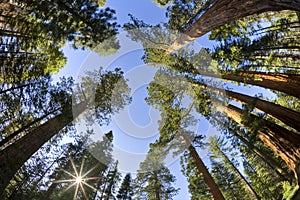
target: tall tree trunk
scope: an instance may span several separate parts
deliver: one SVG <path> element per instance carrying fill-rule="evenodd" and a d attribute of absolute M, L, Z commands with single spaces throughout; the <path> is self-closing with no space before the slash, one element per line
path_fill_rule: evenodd
<path fill-rule="evenodd" d="M 231 91 L 226 90 L 226 96 L 236 101 L 243 103 L 248 103 L 253 104 L 254 107 L 277 119 L 281 121 L 287 125 L 297 130 L 298 131 L 300 131 L 300 113 L 297 112 L 274 103 L 264 100 L 239 93 L 238 93 Z"/>
<path fill-rule="evenodd" d="M 226 164 L 227 163 L 228 163 L 232 169 L 241 179 L 242 180 L 246 187 L 254 197 L 258 200 L 262 199 L 261 198 L 256 192 L 245 178 L 240 172 L 234 165 L 223 151 L 217 146 L 216 146 L 222 157 Z"/>
<path fill-rule="evenodd" d="M 300 0 L 265 0 L 261 1 L 255 0 L 217 0 L 204 14 L 176 39 L 166 51 L 168 53 L 178 50 L 182 47 L 196 39 L 207 33 L 215 28 L 236 20 L 250 15 L 264 13 L 262 12 L 272 11 L 291 10 L 300 11 Z"/>
<path fill-rule="evenodd" d="M 259 149 L 246 139 L 239 134 L 234 130 L 228 126 L 226 126 L 226 129 L 228 129 L 232 135 L 236 137 L 243 143 L 252 151 L 276 173 L 281 179 L 282 180 L 287 180 L 291 182 L 293 179 L 294 178 L 293 175 L 287 173 L 277 161 L 273 159 L 264 152 Z M 220 124 L 221 124 L 224 123 L 217 119 L 213 119 L 216 121 Z"/>
<path fill-rule="evenodd" d="M 295 97 L 300 98 L 300 92 L 299 88 L 300 82 L 300 75 L 296 74 L 289 74 L 261 72 L 246 72 L 228 73 L 220 75 L 210 72 L 199 71 L 199 75 L 207 76 L 215 78 L 220 78 L 237 82 L 249 84 L 266 88 L 279 91 Z"/>
<path fill-rule="evenodd" d="M 158 189 L 158 185 L 159 181 L 157 175 L 157 171 L 154 171 L 154 175 L 155 187 L 155 198 L 156 200 L 160 200 L 160 191 Z"/>
<path fill-rule="evenodd" d="M 191 144 L 188 148 L 190 154 L 195 161 L 196 166 L 200 174 L 202 174 L 204 181 L 208 188 L 214 200 L 225 200 L 219 188 L 213 179 L 211 175 L 201 159 L 198 154 L 194 147 Z"/>
<path fill-rule="evenodd" d="M 226 95 L 229 98 L 238 102 L 243 103 L 249 103 L 259 110 L 260 110 L 279 120 L 298 131 L 300 131 L 300 113 L 271 102 L 239 93 L 227 90 L 211 87 L 203 83 L 190 79 L 196 88 L 198 86 L 203 87 L 207 89 L 212 92 L 216 92 L 220 94 Z"/>
<path fill-rule="evenodd" d="M 73 109 L 68 109 L 68 111 L 64 112 L 49 120 L 43 124 L 35 128 L 29 133 L 13 144 L 1 151 L 0 152 L 0 195 L 2 194 L 5 188 L 9 183 L 11 179 L 19 169 L 39 148 L 56 134 L 62 129 L 73 121 L 77 117 L 86 110 L 89 101 L 85 101 L 80 103 L 74 107 L 73 112 L 69 112 Z"/>
<path fill-rule="evenodd" d="M 29 123 L 23 126 L 19 129 L 9 135 L 0 141 L 0 148 L 2 152 L 3 148 L 3 145 L 7 144 L 10 141 L 21 133 L 27 129 L 31 127 L 35 124 L 41 121 L 47 117 L 52 114 L 56 114 L 54 113 L 60 110 L 60 108 L 59 108 L 57 109 L 56 109 L 45 114 Z M 6 148 L 5 146 L 4 148 Z"/>
<path fill-rule="evenodd" d="M 289 167 L 295 174 L 296 180 L 299 186 L 300 164 L 300 135 L 294 133 L 282 127 L 272 123 L 264 120 L 264 124 L 259 128 L 257 137 L 261 140 L 276 153 L 284 160 Z M 243 110 L 239 108 L 232 105 L 225 106 L 221 106 L 217 107 L 217 109 L 238 123 L 243 125 Z M 250 114 L 251 118 L 260 120 L 255 115 Z M 252 127 L 247 127 L 250 128 Z"/>

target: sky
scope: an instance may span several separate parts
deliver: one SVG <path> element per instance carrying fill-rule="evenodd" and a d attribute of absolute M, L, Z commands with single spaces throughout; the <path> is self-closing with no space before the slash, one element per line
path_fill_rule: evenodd
<path fill-rule="evenodd" d="M 157 122 L 160 113 L 147 105 L 144 99 L 147 95 L 146 86 L 151 81 L 156 69 L 152 67 L 145 66 L 141 60 L 142 52 L 142 47 L 135 44 L 128 44 L 125 38 L 125 45 L 120 45 L 129 49 L 120 50 L 117 56 L 100 57 L 89 51 L 83 51 L 79 49 L 75 50 L 71 48 L 67 45 L 63 50 L 67 60 L 67 64 L 58 74 L 53 76 L 55 81 L 62 76 L 73 76 L 75 79 L 85 71 L 95 69 L 101 65 L 111 69 L 115 67 L 121 67 L 125 73 L 125 77 L 129 80 L 128 84 L 132 90 L 132 102 L 129 107 L 125 109 L 128 115 L 119 117 L 114 116 L 112 121 L 109 126 L 100 127 L 96 125 L 92 128 L 97 133 L 92 139 L 96 140 L 101 139 L 103 134 L 112 129 L 114 133 L 114 158 L 119 160 L 119 170 L 124 173 L 129 172 L 134 172 L 138 167 L 138 163 L 144 159 L 148 150 L 148 145 L 156 140 L 159 135 L 157 131 Z M 128 0 L 124 1 L 108 0 L 106 6 L 115 9 L 117 18 L 119 24 L 123 24 L 129 21 L 128 13 L 132 14 L 139 19 L 143 19 L 146 23 L 155 24 L 165 21 L 165 9 L 159 8 L 156 4 L 149 0 Z M 173 199 L 180 200 L 189 199 L 186 178 L 180 173 L 179 156 L 169 161 L 168 166 L 172 174 L 176 176 L 176 180 L 175 187 L 180 188 L 179 193 Z M 86 127 L 82 125 L 77 126 L 78 131 L 83 131 Z M 120 33 L 121 37 L 124 36 L 124 33 Z"/>
<path fill-rule="evenodd" d="M 149 148 L 148 145 L 159 137 L 157 121 L 159 120 L 159 112 L 147 105 L 144 99 L 147 95 L 146 87 L 155 73 L 156 69 L 150 66 L 144 65 L 141 59 L 143 51 L 141 45 L 130 41 L 125 32 L 120 32 L 118 36 L 121 43 L 121 49 L 114 55 L 102 57 L 93 52 L 80 50 L 81 49 L 74 50 L 67 45 L 63 50 L 67 60 L 67 64 L 58 74 L 53 76 L 55 81 L 62 76 L 71 76 L 76 79 L 86 71 L 90 70 L 97 69 L 101 66 L 109 70 L 120 66 L 125 73 L 125 76 L 128 80 L 128 84 L 131 89 L 132 99 L 132 103 L 118 114 L 113 116 L 112 121 L 110 125 L 101 127 L 94 125 L 93 129 L 97 134 L 91 139 L 98 140 L 102 138 L 103 133 L 113 130 L 114 136 L 114 158 L 119 160 L 119 168 L 121 172 L 125 173 L 129 172 L 134 173 L 138 168 L 138 163 L 144 159 Z M 106 6 L 115 9 L 117 18 L 119 24 L 123 24 L 129 21 L 128 13 L 131 14 L 139 19 L 141 19 L 150 24 L 155 24 L 166 21 L 164 8 L 160 8 L 150 0 L 125 0 L 127 1 L 108 0 Z M 179 155 L 175 158 L 169 159 L 167 164 L 172 174 L 176 176 L 176 181 L 175 186 L 180 188 L 179 194 L 174 197 L 175 200 L 182 200 L 189 199 L 188 186 L 185 177 L 180 173 Z M 218 135 L 218 131 L 213 128 L 204 118 L 197 115 L 199 122 L 193 127 L 199 133 L 209 136 Z M 259 90 L 255 87 L 249 88 L 228 84 L 237 91 L 255 96 Z M 195 42 L 201 47 L 212 47 L 213 43 L 209 41 L 206 34 Z M 209 166 L 208 153 L 205 149 L 198 152 L 205 163 Z M 86 127 L 81 125 L 77 127 L 83 132 Z"/>

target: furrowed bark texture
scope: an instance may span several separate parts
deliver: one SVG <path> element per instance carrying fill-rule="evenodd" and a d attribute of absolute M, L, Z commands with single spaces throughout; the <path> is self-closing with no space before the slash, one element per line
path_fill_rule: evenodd
<path fill-rule="evenodd" d="M 218 0 L 194 23 L 181 35 L 177 38 L 173 44 L 168 48 L 166 52 L 169 53 L 178 50 L 182 47 L 200 37 L 212 30 L 218 27 L 230 22 L 250 15 L 264 13 L 262 12 L 272 11 L 291 10 L 300 11 L 300 0 Z"/>

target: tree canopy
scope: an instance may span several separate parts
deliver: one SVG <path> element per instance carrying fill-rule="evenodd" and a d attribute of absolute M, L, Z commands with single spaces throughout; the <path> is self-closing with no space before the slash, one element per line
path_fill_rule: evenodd
<path fill-rule="evenodd" d="M 124 19 L 124 9 L 107 0 L 3 0 L 0 5 L 0 199 L 7 199 L 145 199 L 156 200 L 179 199 L 287 199 L 296 200 L 300 198 L 300 64 L 300 8 L 300 0 L 267 0 L 263 1 L 245 0 L 208 0 L 204 1 L 186 0 L 153 0 L 148 7 L 165 12 L 160 21 L 145 8 L 133 5 L 128 17 Z M 137 171 L 123 171 L 124 158 L 115 159 L 122 150 L 126 153 L 125 163 L 136 157 L 142 158 L 136 165 Z M 146 109 L 153 109 L 159 113 L 155 119 L 151 117 L 150 121 L 156 123 L 156 130 L 140 126 L 139 122 L 148 117 Z M 120 125 L 120 121 L 130 128 L 129 122 L 139 127 L 140 133 L 133 136 L 130 130 L 124 131 Z M 189 194 L 182 195 L 183 184 L 179 182 L 180 172 L 185 178 Z M 142 67 L 154 69 L 154 75 L 136 73 Z M 76 57 L 74 53 L 83 52 L 89 54 L 87 59 Z M 77 72 L 80 66 L 83 73 L 69 77 L 68 73 Z M 181 170 L 170 164 L 170 160 L 180 164 Z M 124 112 L 134 117 L 124 117 Z M 204 41 L 204 49 L 199 43 Z M 127 50 L 128 45 L 135 50 Z M 146 139 L 145 134 L 152 134 Z M 142 13 L 149 17 L 143 18 Z"/>

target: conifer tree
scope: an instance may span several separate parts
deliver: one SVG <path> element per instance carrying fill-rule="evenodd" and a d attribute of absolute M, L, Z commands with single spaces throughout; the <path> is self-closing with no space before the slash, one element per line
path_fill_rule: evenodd
<path fill-rule="evenodd" d="M 117 198 L 121 200 L 131 200 L 133 195 L 132 180 L 130 173 L 127 173 L 124 178 L 122 183 L 118 191 Z"/>

